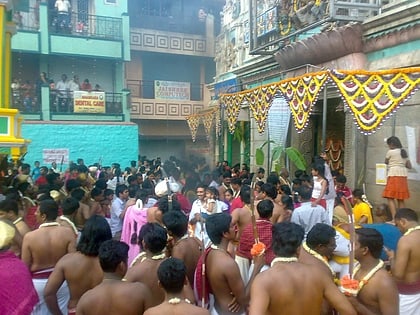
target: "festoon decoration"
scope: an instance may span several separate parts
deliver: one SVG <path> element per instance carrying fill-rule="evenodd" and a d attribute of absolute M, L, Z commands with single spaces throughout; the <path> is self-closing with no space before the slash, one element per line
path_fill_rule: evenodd
<path fill-rule="evenodd" d="M 207 109 L 199 113 L 190 115 L 186 117 L 187 122 L 190 130 L 193 142 L 195 142 L 198 128 L 201 122 L 203 122 L 205 132 L 207 140 L 211 139 L 210 138 L 212 126 L 214 121 L 216 121 L 216 134 L 221 134 L 217 130 L 220 129 L 220 115 L 220 111 L 219 107 Z"/>
<path fill-rule="evenodd" d="M 264 133 L 269 110 L 274 96 L 278 94 L 284 97 L 290 106 L 296 131 L 300 133 L 304 130 L 321 91 L 329 84 L 334 84 L 344 103 L 353 115 L 355 124 L 364 135 L 373 133 L 420 87 L 420 66 L 412 68 L 393 69 L 377 71 L 353 70 L 328 70 L 305 74 L 301 76 L 287 79 L 248 90 L 230 94 L 221 94 L 219 99 L 221 108 L 225 110 L 228 123 L 229 132 L 234 133 L 239 113 L 242 105 L 248 103 L 252 116 L 256 120 L 259 133 Z M 187 119 L 194 141 L 197 128 L 202 118 L 207 112 L 188 116 Z M 206 130 L 210 131 L 211 126 L 207 120 Z"/>

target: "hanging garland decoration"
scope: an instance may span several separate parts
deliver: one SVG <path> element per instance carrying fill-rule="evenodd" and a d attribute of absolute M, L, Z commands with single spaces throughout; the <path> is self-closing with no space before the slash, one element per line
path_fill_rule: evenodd
<path fill-rule="evenodd" d="M 337 87 L 345 104 L 351 111 L 355 118 L 355 123 L 360 131 L 365 134 L 370 134 L 376 131 L 383 123 L 389 117 L 417 90 L 420 84 L 420 67 L 378 71 L 350 70 L 331 70 L 305 74 L 299 77 L 283 80 L 274 84 L 269 84 L 238 93 L 221 95 L 225 109 L 233 113 L 242 102 L 244 98 L 248 101 L 254 118 L 257 122 L 259 132 L 264 132 L 266 119 L 265 110 L 269 109 L 271 101 L 276 92 L 281 92 L 288 102 L 291 110 L 296 130 L 299 134 L 307 126 L 309 117 L 320 93 L 328 81 L 332 80 Z M 230 124 L 230 132 L 233 133 L 235 129 L 236 119 L 234 124 Z"/>
<path fill-rule="evenodd" d="M 344 102 L 350 109 L 354 117 L 356 124 L 363 134 L 367 135 L 375 132 L 383 123 L 387 119 L 417 90 L 420 83 L 420 68 L 407 68 L 403 69 L 396 69 L 372 72 L 374 71 L 354 70 L 355 71 L 342 70 L 331 70 L 330 75 L 338 89 Z"/>
<path fill-rule="evenodd" d="M 214 113 L 215 125 L 216 139 L 218 139 L 221 135 L 221 129 L 222 131 L 221 124 L 221 105 L 216 108 Z"/>
<path fill-rule="evenodd" d="M 251 92 L 246 94 L 246 97 L 252 113 L 253 117 L 257 124 L 257 129 L 259 133 L 263 133 L 265 130 L 266 123 L 270 107 L 275 94 L 279 91 L 276 84 L 271 85 L 266 85 L 256 89 Z"/>
<path fill-rule="evenodd" d="M 213 109 L 201 115 L 201 119 L 203 123 L 206 135 L 207 140 L 211 140 L 210 139 L 211 128 L 213 123 L 214 117 L 214 113 L 215 111 Z"/>
<path fill-rule="evenodd" d="M 240 94 L 226 95 L 221 97 L 221 103 L 225 105 L 224 107 L 226 112 L 228 124 L 228 128 L 230 133 L 233 134 L 236 128 L 236 125 L 237 121 L 241 108 L 241 106 L 245 98 L 245 94 L 239 93 Z M 226 104 L 230 104 L 227 107 Z"/>
<path fill-rule="evenodd" d="M 329 77 L 327 71 L 321 71 L 321 72 L 306 74 L 302 76 L 285 80 L 280 82 L 279 87 L 280 90 L 289 104 L 294 120 L 295 127 L 298 133 L 302 132 L 309 122 L 309 118 L 311 113 L 320 93 L 324 87 Z"/>
<path fill-rule="evenodd" d="M 200 120 L 200 119 L 199 115 L 195 114 L 191 114 L 193 115 L 189 115 L 186 119 L 191 133 L 193 143 L 194 142 L 196 141 L 196 136 Z"/>

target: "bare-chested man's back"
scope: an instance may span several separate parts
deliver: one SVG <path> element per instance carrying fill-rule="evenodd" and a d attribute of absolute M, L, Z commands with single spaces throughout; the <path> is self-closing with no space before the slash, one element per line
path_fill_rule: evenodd
<path fill-rule="evenodd" d="M 70 290 L 70 300 L 68 304 L 69 314 L 73 314 L 80 298 L 84 293 L 102 282 L 103 274 L 97 255 L 100 246 L 104 241 L 112 239 L 110 227 L 106 219 L 99 215 L 94 215 L 86 221 L 80 240 L 77 246 L 77 252 L 68 254 L 59 260 L 47 283 L 44 293 L 46 302 L 51 312 L 54 313 L 58 312 L 57 296 L 56 295 L 63 282 L 66 280 Z"/>
<path fill-rule="evenodd" d="M 273 235 L 273 249 L 277 257 L 272 261 L 272 268 L 259 274 L 254 281 L 251 288 L 250 315 L 273 315 L 294 314 L 317 315 L 321 313 L 323 300 L 324 298 L 342 315 L 357 315 L 350 303 L 346 298 L 338 289 L 327 275 L 319 272 L 317 268 L 311 265 L 302 264 L 297 261 L 297 254 L 304 235 L 303 228 L 293 223 L 282 222 L 275 225 Z"/>
<path fill-rule="evenodd" d="M 77 306 L 77 315 L 84 315 L 110 314 L 119 315 L 134 315 L 143 314 L 145 310 L 151 306 L 152 299 L 150 290 L 143 283 L 130 283 L 121 281 L 121 277 L 127 272 L 128 245 L 122 242 L 111 240 L 103 242 L 99 250 L 99 260 L 104 276 L 102 281 L 99 285 L 85 293 L 81 298 Z"/>

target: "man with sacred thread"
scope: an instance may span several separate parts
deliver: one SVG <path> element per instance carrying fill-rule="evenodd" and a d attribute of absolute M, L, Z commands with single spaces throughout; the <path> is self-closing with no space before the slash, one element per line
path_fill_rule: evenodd
<path fill-rule="evenodd" d="M 37 221 L 40 225 L 38 229 L 25 234 L 22 244 L 22 260 L 29 268 L 32 274 L 33 283 L 39 297 L 39 301 L 32 314 L 37 315 L 48 314 L 48 308 L 44 299 L 44 289 L 49 277 L 53 271 L 56 264 L 64 255 L 76 251 L 76 238 L 73 233 L 69 233 L 69 229 L 60 225 L 56 220 L 58 215 L 58 205 L 54 200 L 50 199 L 42 200 L 35 213 Z M 69 300 L 69 291 L 66 282 L 57 290 L 57 300 L 60 310 L 63 314 L 67 314 L 67 304 Z"/>
<path fill-rule="evenodd" d="M 142 314 L 149 307 L 152 300 L 150 290 L 145 284 L 138 282 L 129 283 L 121 280 L 128 268 L 127 263 L 129 246 L 123 242 L 112 240 L 107 240 L 100 245 L 98 255 L 100 265 L 103 271 L 103 278 L 101 283 L 92 289 L 88 291 L 82 296 L 77 305 L 77 315 L 115 314 L 134 315 Z"/>
<path fill-rule="evenodd" d="M 342 286 L 342 290 L 348 296 L 349 300 L 355 308 L 359 314 L 371 314 L 394 315 L 399 314 L 399 302 L 398 291 L 395 283 L 384 267 L 384 263 L 380 258 L 383 246 L 383 237 L 377 230 L 370 228 L 361 228 L 356 230 L 356 238 L 354 252 L 355 258 L 359 263 L 355 268 L 353 272 L 352 279 L 355 284 L 355 289 L 348 291 L 345 285 L 345 279 L 343 279 Z"/>
<path fill-rule="evenodd" d="M 188 282 L 187 280 L 186 267 L 182 260 L 171 257 L 161 263 L 157 271 L 159 282 L 158 280 L 159 285 L 165 292 L 165 301 L 159 305 L 149 309 L 143 315 L 179 314 L 210 315 L 208 310 L 194 305 L 187 299 L 183 299 L 183 288 Z"/>
<path fill-rule="evenodd" d="M 394 220 L 396 225 L 404 235 L 399 239 L 395 253 L 391 250 L 386 250 L 391 266 L 391 272 L 397 283 L 400 301 L 400 314 L 407 315 L 418 315 L 420 308 L 420 227 L 417 214 L 414 210 L 407 208 L 402 208 L 397 210 Z"/>
<path fill-rule="evenodd" d="M 321 314 L 322 306 L 324 299 L 342 315 L 356 315 L 356 312 L 350 303 L 342 293 L 337 288 L 329 276 L 319 270 L 317 266 L 302 263 L 298 261 L 298 256 L 301 251 L 301 246 L 304 236 L 304 231 L 302 227 L 294 223 L 286 222 L 274 224 L 273 231 L 273 241 L 272 246 L 276 257 L 271 264 L 271 268 L 257 275 L 251 287 L 251 295 L 249 315 L 262 315 L 266 314 L 275 315 L 303 314 L 308 315 L 317 315 Z"/>

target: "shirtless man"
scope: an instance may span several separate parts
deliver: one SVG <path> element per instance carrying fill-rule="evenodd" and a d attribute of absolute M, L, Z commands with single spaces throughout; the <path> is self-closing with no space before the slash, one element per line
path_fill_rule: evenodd
<path fill-rule="evenodd" d="M 128 248 L 128 244 L 114 240 L 109 240 L 102 243 L 99 249 L 99 259 L 100 265 L 103 271 L 103 278 L 101 283 L 92 289 L 86 292 L 80 299 L 77 305 L 77 315 L 84 315 L 111 314 L 118 315 L 135 315 L 142 314 L 150 306 L 151 296 L 151 292 L 144 284 L 136 282 L 134 283 L 128 283 L 121 280 L 127 270 Z"/>
<path fill-rule="evenodd" d="M 275 200 L 278 194 L 275 186 L 269 183 L 268 183 L 261 185 L 261 190 L 260 195 L 262 195 L 257 198 L 260 199 L 267 199 L 272 201 L 274 205 L 273 214 L 271 218 L 271 221 L 274 225 L 281 217 L 281 213 L 282 215 L 283 211 L 281 207 Z"/>
<path fill-rule="evenodd" d="M 273 250 L 277 257 L 272 262 L 272 268 L 257 275 L 251 287 L 251 298 L 249 315 L 262 315 L 267 314 L 274 315 L 293 314 L 320 315 L 324 297 L 342 315 L 355 315 L 357 314 L 345 296 L 341 293 L 328 276 L 323 273 L 320 273 L 317 267 L 298 262 L 297 257 L 300 251 L 301 243 L 304 237 L 304 232 L 303 228 L 293 223 L 285 222 L 274 225 L 273 233 Z"/>
<path fill-rule="evenodd" d="M 68 303 L 68 315 L 75 315 L 78 301 L 83 294 L 97 285 L 102 282 L 103 274 L 99 264 L 98 253 L 99 247 L 103 242 L 112 238 L 109 225 L 105 218 L 98 215 L 94 215 L 86 221 L 80 240 L 77 246 L 77 252 L 67 254 L 58 261 L 45 287 L 44 294 L 45 301 L 50 311 L 54 315 L 59 315 L 63 314 L 58 307 L 57 298 L 57 292 L 65 280 L 67 282 L 70 293 L 70 299 Z"/>
<path fill-rule="evenodd" d="M 414 315 L 418 314 L 420 307 L 420 249 L 419 245 L 420 241 L 420 226 L 418 222 L 418 216 L 414 210 L 406 208 L 400 208 L 397 212 L 394 218 L 396 225 L 404 235 L 398 241 L 397 249 L 395 253 L 391 250 L 386 250 L 391 266 L 392 275 L 396 280 L 399 293 L 400 303 L 400 314 L 405 315 Z"/>
<path fill-rule="evenodd" d="M 232 224 L 236 224 L 238 229 L 237 238 L 236 242 L 237 240 L 238 242 L 240 238 L 243 230 L 251 221 L 252 220 L 250 204 L 250 197 L 251 191 L 249 186 L 246 185 L 241 188 L 240 195 L 240 199 L 243 201 L 244 205 L 242 208 L 238 208 L 234 210 L 233 211 L 231 215 L 232 215 Z M 256 211 L 255 212 L 257 215 Z"/>
<path fill-rule="evenodd" d="M 39 228 L 26 234 L 23 239 L 22 248 L 22 260 L 29 268 L 32 273 L 33 282 L 39 298 L 39 302 L 34 310 L 34 314 L 45 314 L 49 312 L 44 300 L 44 288 L 50 275 L 59 259 L 68 253 L 76 251 L 76 239 L 73 234 L 69 232 L 68 228 L 63 227 L 56 221 L 58 213 L 58 205 L 51 199 L 41 201 L 35 213 L 37 220 L 40 224 Z M 67 285 L 63 285 L 57 294 L 61 311 L 67 312 L 68 292 Z"/>
<path fill-rule="evenodd" d="M 157 223 L 148 223 L 143 225 L 139 233 L 139 238 L 140 246 L 143 251 L 133 261 L 124 278 L 128 282 L 140 282 L 146 285 L 152 291 L 151 306 L 156 306 L 163 302 L 166 294 L 158 284 L 157 273 L 158 266 L 166 259 L 165 250 L 167 242 L 167 234 L 165 229 Z"/>
<path fill-rule="evenodd" d="M 359 314 L 365 315 L 374 314 L 391 315 L 395 315 L 399 314 L 399 300 L 398 291 L 395 282 L 385 269 L 383 261 L 379 259 L 383 246 L 383 237 L 376 229 L 366 228 L 356 229 L 355 258 L 361 264 L 353 271 L 354 279 L 359 281 L 359 290 L 356 298 L 350 297 L 348 298 Z M 387 289 L 381 290 L 383 288 Z"/>
<path fill-rule="evenodd" d="M 206 251 L 204 256 L 205 264 L 205 281 L 207 281 L 211 289 L 210 293 L 214 298 L 214 305 L 210 305 L 210 311 L 212 315 L 225 315 L 243 313 L 247 307 L 248 301 L 245 290 L 245 286 L 241 278 L 239 268 L 234 259 L 228 254 L 227 249 L 229 242 L 236 239 L 235 226 L 232 222 L 231 215 L 224 213 L 217 213 L 208 217 L 206 224 L 207 231 L 212 244 Z M 198 292 L 198 286 L 203 279 L 196 279 L 195 287 Z M 236 301 L 235 310 L 230 306 L 233 297 Z M 260 270 L 263 264 L 259 264 L 255 269 L 255 273 L 251 278 Z M 195 273 L 197 278 L 198 272 Z"/>
<path fill-rule="evenodd" d="M 84 190 L 80 188 L 75 188 L 77 189 L 72 190 L 70 196 L 76 198 L 79 202 L 79 207 L 76 213 L 75 220 L 76 225 L 79 230 L 82 230 L 85 223 L 87 219 L 89 219 L 91 215 L 90 207 L 86 204 L 84 203 L 85 201 L 85 192 Z"/>
<path fill-rule="evenodd" d="M 165 291 L 165 301 L 159 305 L 149 309 L 143 315 L 158 315 L 165 314 L 182 315 L 186 314 L 203 315 L 210 314 L 208 310 L 196 306 L 183 299 L 182 292 L 183 287 L 186 281 L 186 268 L 182 260 L 172 257 L 162 262 L 159 267 L 157 272 L 158 274 L 159 284 Z"/>
<path fill-rule="evenodd" d="M 187 277 L 190 285 L 193 285 L 194 281 L 194 274 L 197 263 L 201 254 L 202 244 L 196 237 L 188 237 L 188 218 L 180 211 L 169 211 L 163 215 L 163 222 L 165 225 L 168 233 L 172 238 L 172 242 L 171 257 L 181 259 L 185 264 Z"/>
<path fill-rule="evenodd" d="M 62 202 L 61 206 L 63 213 L 64 214 L 57 218 L 57 222 L 62 226 L 64 226 L 70 229 L 74 234 L 76 238 L 78 237 L 79 233 L 74 222 L 75 217 L 77 209 L 79 208 L 79 204 L 78 200 L 72 197 L 68 197 Z"/>
<path fill-rule="evenodd" d="M 0 219 L 6 219 L 12 222 L 16 228 L 21 237 L 18 239 L 22 240 L 22 239 L 26 233 L 30 232 L 30 229 L 23 219 L 18 215 L 19 211 L 18 203 L 12 199 L 6 199 L 0 203 Z M 20 258 L 21 252 L 21 243 L 19 244 L 13 242 L 10 249 L 12 251 Z"/>

